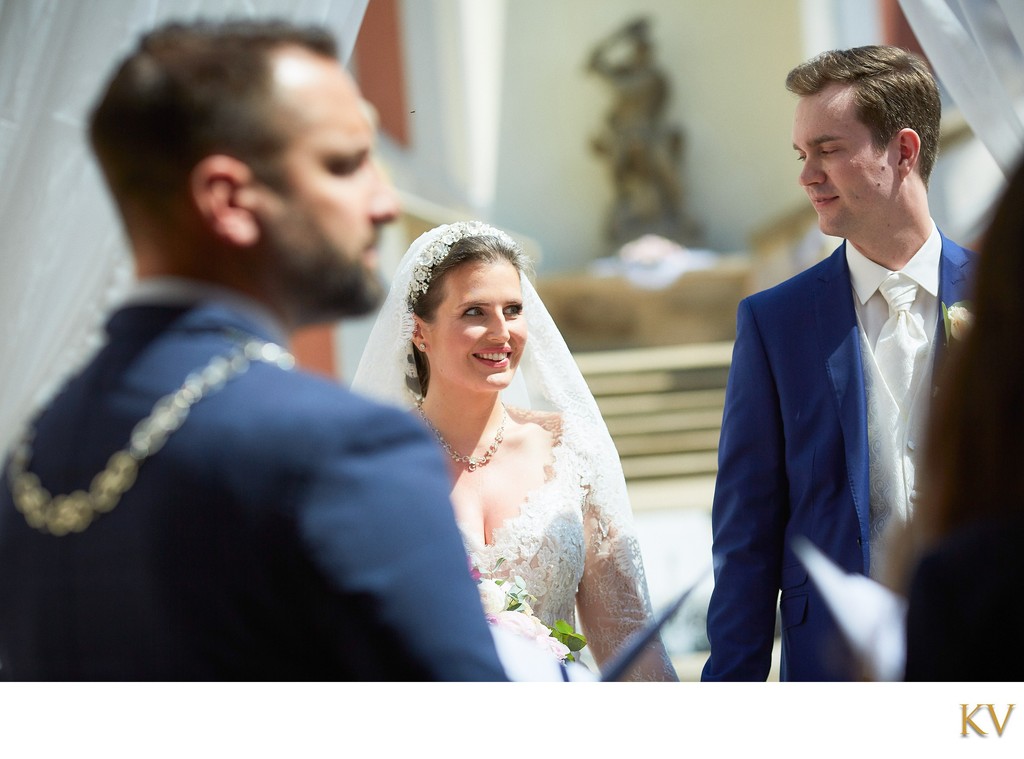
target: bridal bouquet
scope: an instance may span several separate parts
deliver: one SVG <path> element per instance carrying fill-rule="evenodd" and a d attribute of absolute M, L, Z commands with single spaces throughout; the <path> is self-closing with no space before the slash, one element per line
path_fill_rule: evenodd
<path fill-rule="evenodd" d="M 580 634 L 565 620 L 557 620 L 554 626 L 548 626 L 535 616 L 529 602 L 537 599 L 527 592 L 525 581 L 519 575 L 506 579 L 493 579 L 483 576 L 474 566 L 471 570 L 477 582 L 485 614 L 489 622 L 533 641 L 539 647 L 551 653 L 561 661 L 576 661 L 575 656 L 586 644 L 586 638 Z M 505 560 L 499 559 L 494 568 L 487 574 L 492 574 Z"/>

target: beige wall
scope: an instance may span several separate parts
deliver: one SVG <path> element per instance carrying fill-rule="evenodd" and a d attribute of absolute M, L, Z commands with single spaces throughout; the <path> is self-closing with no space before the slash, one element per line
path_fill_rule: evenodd
<path fill-rule="evenodd" d="M 725 252 L 745 249 L 750 231 L 802 201 L 789 137 L 793 103 L 783 84 L 786 72 L 801 59 L 800 25 L 795 0 L 766 3 L 743 0 L 652 0 L 628 3 L 611 0 L 526 0 L 509 5 L 500 161 L 495 216 L 499 222 L 523 228 L 542 242 L 552 268 L 573 268 L 608 252 L 600 234 L 604 215 L 613 195 L 606 167 L 588 148 L 590 137 L 597 131 L 612 96 L 604 82 L 584 69 L 594 43 L 638 13 L 651 16 L 658 60 L 672 78 L 671 120 L 683 126 L 686 140 L 683 174 L 691 214 L 704 230 L 704 246 Z"/>
<path fill-rule="evenodd" d="M 658 62 L 672 76 L 671 120 L 684 128 L 687 143 L 682 171 L 691 215 L 704 231 L 703 245 L 726 253 L 745 249 L 752 231 L 804 200 L 795 180 L 797 169 L 789 143 L 793 100 L 782 84 L 787 71 L 803 57 L 798 0 L 755 2 L 748 0 L 516 0 L 496 6 L 504 9 L 503 47 L 498 78 L 501 90 L 496 186 L 493 206 L 478 210 L 495 222 L 537 238 L 545 254 L 540 271 L 571 271 L 608 252 L 601 228 L 612 197 L 612 185 L 605 165 L 589 150 L 589 141 L 600 125 L 613 96 L 605 83 L 585 69 L 594 44 L 637 14 L 651 17 Z M 406 46 L 409 55 L 413 145 L 398 173 L 409 189 L 436 202 L 451 203 L 466 172 L 459 146 L 464 125 L 452 117 L 452 105 L 459 103 L 458 84 L 444 75 L 460 33 L 452 21 L 457 17 L 455 0 L 404 2 Z"/>

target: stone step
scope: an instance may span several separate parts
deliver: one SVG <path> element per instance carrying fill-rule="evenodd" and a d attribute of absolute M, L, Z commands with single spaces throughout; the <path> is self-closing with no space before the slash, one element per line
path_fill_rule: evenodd
<path fill-rule="evenodd" d="M 624 395 L 604 395 L 597 398 L 599 408 L 606 419 L 617 416 L 691 409 L 721 409 L 724 405 L 725 389 L 699 390 L 639 393 Z"/>
<path fill-rule="evenodd" d="M 577 354 L 575 358 L 595 397 L 601 403 L 613 398 L 655 394 L 664 394 L 679 398 L 676 393 L 722 390 L 725 386 L 731 359 L 732 343 L 711 343 L 709 344 L 674 346 Z"/>
<path fill-rule="evenodd" d="M 614 439 L 620 458 L 682 452 L 717 451 L 720 434 L 719 427 L 711 429 L 675 430 L 664 432 L 650 432 L 634 435 L 618 435 Z"/>
<path fill-rule="evenodd" d="M 684 430 L 715 430 L 720 429 L 722 418 L 722 408 L 703 409 L 676 411 L 657 414 L 639 414 L 605 419 L 610 433 L 615 440 L 620 436 Z"/>
<path fill-rule="evenodd" d="M 694 391 L 725 387 L 728 374 L 728 366 L 710 366 L 678 370 L 673 369 L 632 372 L 625 371 L 615 374 L 586 376 L 589 387 L 596 398 L 652 393 L 665 393 L 675 391 Z"/>
<path fill-rule="evenodd" d="M 619 453 L 633 509 L 637 511 L 692 509 L 709 513 L 713 496 L 726 383 L 733 348 L 731 341 L 576 354 L 576 359 L 600 408 Z"/>
<path fill-rule="evenodd" d="M 707 367 L 728 367 L 731 362 L 733 342 L 721 342 L 693 344 L 583 353 L 577 353 L 575 357 L 580 370 L 588 379 L 602 375 L 652 371 L 701 369 Z"/>
<path fill-rule="evenodd" d="M 627 481 L 634 479 L 683 476 L 688 475 L 714 475 L 717 471 L 717 451 L 694 452 L 654 455 L 639 457 L 628 457 L 621 460 L 623 471 Z"/>
<path fill-rule="evenodd" d="M 627 490 L 633 511 L 676 510 L 680 509 L 710 512 L 714 493 L 715 479 L 714 474 L 699 474 L 690 476 L 666 477 L 651 479 L 633 479 L 627 481 Z"/>

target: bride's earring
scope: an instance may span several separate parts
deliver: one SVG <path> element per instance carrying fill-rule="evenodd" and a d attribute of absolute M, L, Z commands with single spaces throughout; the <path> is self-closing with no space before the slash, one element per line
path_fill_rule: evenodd
<path fill-rule="evenodd" d="M 426 348 L 426 344 L 424 342 L 420 342 L 418 347 L 422 351 L 420 352 L 425 352 Z"/>

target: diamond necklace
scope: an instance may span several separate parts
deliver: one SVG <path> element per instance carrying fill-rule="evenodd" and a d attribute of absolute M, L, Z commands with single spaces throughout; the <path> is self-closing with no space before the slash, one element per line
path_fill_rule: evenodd
<path fill-rule="evenodd" d="M 429 420 L 422 408 L 422 400 L 418 400 L 416 404 L 417 410 L 424 421 L 433 432 L 443 448 L 454 461 L 468 465 L 468 471 L 472 472 L 490 462 L 503 440 L 504 427 L 508 417 L 506 408 L 502 403 L 503 416 L 494 438 L 484 455 L 480 458 L 458 454 L 445 439 L 439 430 Z"/>
<path fill-rule="evenodd" d="M 112 511 L 124 493 L 134 484 L 139 467 L 163 446 L 167 438 L 183 424 L 194 404 L 219 390 L 231 379 L 245 372 L 253 361 L 273 364 L 288 371 L 295 366 L 295 358 L 280 346 L 228 330 L 237 345 L 232 354 L 215 356 L 205 367 L 189 375 L 178 390 L 159 399 L 149 415 L 133 428 L 128 444 L 110 457 L 104 470 L 95 476 L 88 490 L 77 490 L 69 494 L 52 496 L 34 473 L 26 471 L 33 453 L 34 428 L 30 424 L 11 459 L 7 473 L 15 505 L 32 528 L 58 536 L 85 530 L 97 516 Z"/>

